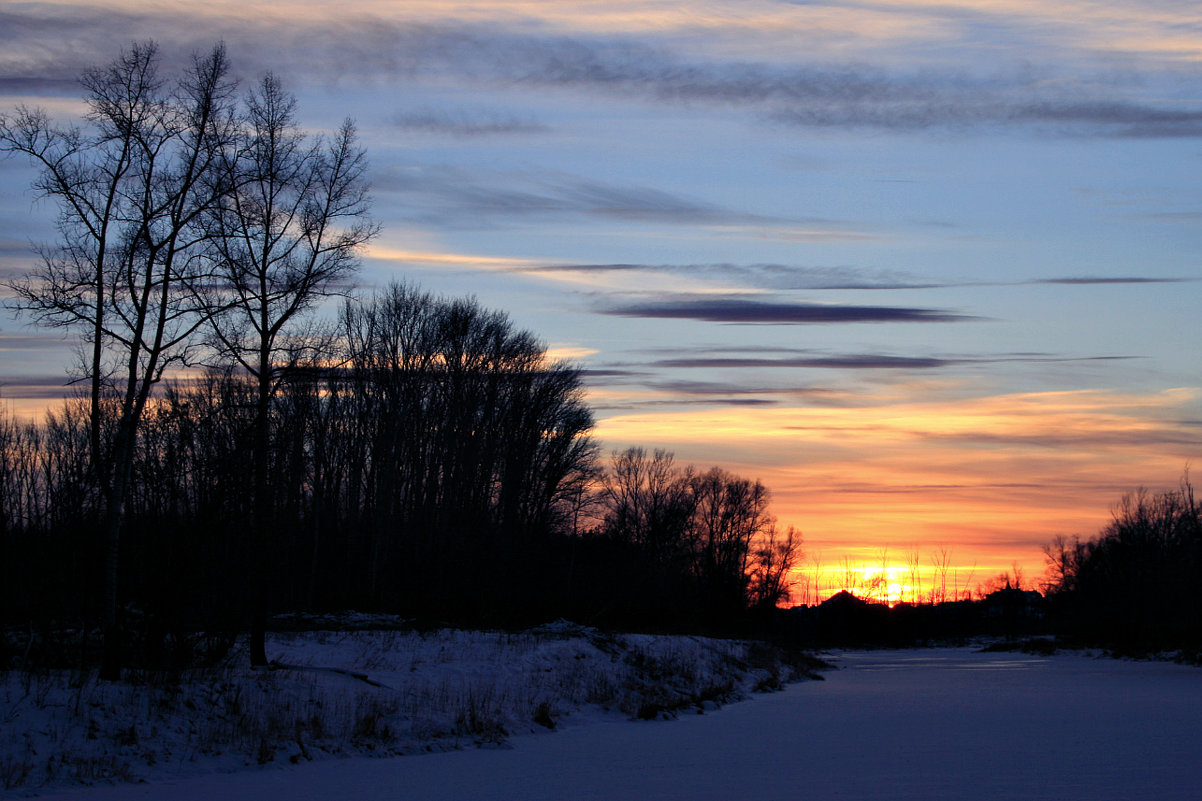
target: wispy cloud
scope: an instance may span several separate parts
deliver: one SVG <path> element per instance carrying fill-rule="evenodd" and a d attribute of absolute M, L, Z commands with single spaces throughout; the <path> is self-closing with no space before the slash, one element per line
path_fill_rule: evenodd
<path fill-rule="evenodd" d="M 30 351 L 48 349 L 62 349 L 66 341 L 64 337 L 52 334 L 6 334 L 0 333 L 0 352 L 7 351 Z"/>
<path fill-rule="evenodd" d="M 398 112 L 389 120 L 404 132 L 472 138 L 511 135 L 525 135 L 546 133 L 550 131 L 550 127 L 542 123 L 510 114 L 487 111 L 445 111 L 429 109 L 423 110 Z"/>
<path fill-rule="evenodd" d="M 10 258 L 11 257 L 29 257 L 33 252 L 30 242 L 6 237 L 0 237 L 0 257 Z M 17 223 L 6 220 L 0 220 L 0 225 L 11 226 L 13 229 L 18 227 Z"/>
<path fill-rule="evenodd" d="M 744 382 L 740 383 L 711 380 L 657 380 L 647 384 L 657 389 L 676 395 L 695 396 L 699 395 L 710 396 L 728 396 L 773 395 L 780 392 L 780 388 L 769 385 L 758 386 Z"/>
<path fill-rule="evenodd" d="M 667 275 L 762 290 L 921 290 L 959 288 L 963 289 L 1034 285 L 1066 286 L 1162 284 L 1196 282 L 1202 279 L 1176 276 L 1064 276 L 1010 282 L 943 279 L 919 276 L 905 271 L 863 268 L 850 266 L 820 267 L 779 264 L 639 264 L 635 263 L 581 264 L 541 263 L 515 269 L 530 274 L 547 273 L 593 275 Z"/>
<path fill-rule="evenodd" d="M 811 236 L 826 239 L 862 238 L 867 235 L 850 223 L 818 217 L 792 217 L 754 214 L 647 186 L 612 184 L 556 172 L 470 170 L 445 165 L 398 170 L 380 170 L 373 178 L 374 189 L 407 198 L 403 206 L 414 219 L 452 227 L 484 228 L 504 222 L 543 221 L 576 217 L 661 225 L 685 225 L 730 231 L 740 229 L 756 235 Z"/>
<path fill-rule="evenodd" d="M 538 264 L 526 259 L 476 254 L 459 253 L 447 251 L 423 251 L 393 246 L 383 242 L 368 244 L 364 255 L 371 259 L 407 266 L 415 265 L 443 267 L 454 267 L 492 271 L 517 272 L 533 269 Z"/>
<path fill-rule="evenodd" d="M 1194 282 L 1200 279 L 1188 278 L 1128 276 L 1081 276 L 1079 277 L 1068 277 L 1041 279 L 1027 283 L 1040 284 L 1074 286 L 1083 285 L 1140 284 L 1154 284 Z"/>
<path fill-rule="evenodd" d="M 0 378 L 0 400 L 7 399 L 38 400 L 49 402 L 65 397 L 72 391 L 67 380 L 61 373 L 57 375 L 42 375 L 8 376 Z"/>
<path fill-rule="evenodd" d="M 906 307 L 808 303 L 804 302 L 788 303 L 735 298 L 697 298 L 666 298 L 662 300 L 631 302 L 598 307 L 599 313 L 617 316 L 665 319 L 684 319 L 733 324 L 822 324 L 882 322 L 956 322 L 982 319 L 944 309 Z"/>
<path fill-rule="evenodd" d="M 1202 111 L 1191 107 L 1167 108 L 1151 103 L 1097 99 L 1080 100 L 1073 96 L 1041 96 L 1049 91 L 1038 84 L 1026 85 L 1016 82 L 1002 91 L 995 87 L 951 80 L 920 84 L 888 82 L 872 90 L 851 80 L 843 90 L 829 97 L 796 98 L 770 114 L 771 119 L 790 125 L 826 128 L 871 128 L 903 131 L 936 128 L 964 129 L 1027 126 L 1051 134 L 1110 136 L 1128 138 L 1202 137 Z"/>
<path fill-rule="evenodd" d="M 889 369 L 925 370 L 941 368 L 963 363 L 963 361 L 929 357 L 908 357 L 879 354 L 850 354 L 841 356 L 798 356 L 787 358 L 759 358 L 751 356 L 703 357 L 683 357 L 653 361 L 652 366 L 664 368 L 702 368 L 706 369 L 749 368 L 810 368 L 864 370 Z"/>
<path fill-rule="evenodd" d="M 1138 215 L 1140 218 L 1163 222 L 1180 223 L 1194 225 L 1202 225 L 1202 212 L 1192 211 L 1178 211 L 1174 212 L 1161 212 Z"/>
<path fill-rule="evenodd" d="M 475 60 L 493 80 L 525 85 L 558 86 L 684 104 L 703 103 L 747 109 L 783 124 L 805 127 L 899 130 L 1031 127 L 1051 133 L 1129 137 L 1202 136 L 1202 111 L 1191 105 L 1115 98 L 1116 89 L 1130 82 L 1101 74 L 1083 79 L 1021 66 L 986 77 L 970 76 L 958 69 L 907 72 L 856 63 L 760 63 L 745 60 L 722 62 L 689 60 L 666 49 L 620 40 L 595 41 L 565 38 L 508 37 L 504 40 L 472 38 Z"/>
<path fill-rule="evenodd" d="M 686 350 L 683 355 L 649 361 L 646 366 L 653 368 L 718 369 L 739 368 L 780 369 L 802 368 L 846 370 L 913 370 L 922 371 L 961 366 L 1018 363 L 1058 363 L 1126 360 L 1136 358 L 1131 356 L 1095 356 L 1073 357 L 1048 354 L 1003 354 L 988 356 L 969 355 L 955 356 L 903 356 L 881 353 L 817 354 L 810 351 L 789 351 L 785 349 L 766 349 L 758 354 L 749 348 L 736 349 L 731 353 L 724 353 L 722 348 Z"/>
<path fill-rule="evenodd" d="M 689 32 L 682 19 L 662 20 L 663 27 L 637 22 L 640 12 L 650 21 L 658 18 L 645 7 L 597 34 L 579 14 L 568 24 L 552 24 L 534 6 L 508 7 L 488 20 L 460 9 L 458 22 L 448 12 L 424 18 L 362 5 L 340 11 L 337 21 L 313 12 L 224 16 L 199 10 L 191 14 L 144 9 L 33 4 L 0 12 L 0 41 L 7 55 L 0 58 L 0 90 L 27 91 L 46 86 L 69 87 L 84 66 L 111 58 L 112 42 L 154 36 L 179 54 L 226 39 L 240 69 L 251 75 L 270 69 L 334 81 L 447 79 L 478 88 L 561 88 L 588 94 L 683 105 L 706 104 L 737 109 L 789 126 L 887 130 L 1032 128 L 1053 133 L 1123 137 L 1202 137 L 1202 112 L 1196 105 L 1142 89 L 1138 75 L 1100 66 L 1067 63 L 1041 69 L 1031 66 L 1048 48 L 1045 36 L 1022 42 L 1010 66 L 998 65 L 987 75 L 965 73 L 958 53 L 951 62 L 906 70 L 891 63 L 865 63 L 866 48 L 852 48 L 853 58 L 819 48 L 817 33 L 807 35 L 804 17 L 791 21 L 798 37 L 814 38 L 818 59 L 756 58 L 756 42 L 774 34 L 766 27 L 736 27 L 720 38 L 725 48 L 708 48 L 706 58 L 694 56 L 675 35 Z M 966 36 L 973 30 L 1002 37 L 1001 13 L 991 16 L 969 6 L 934 8 L 910 5 L 908 24 L 884 35 L 900 48 L 946 37 L 949 21 Z M 902 20 L 896 9 L 857 4 L 851 11 Z M 1162 69 L 1163 80 L 1189 83 L 1191 75 Z M 869 43 L 847 20 L 842 34 Z M 1041 17 L 1023 8 L 1032 35 Z M 422 124 L 445 127 L 448 121 L 430 118 Z M 925 31 L 913 41 L 915 22 Z"/>
<path fill-rule="evenodd" d="M 961 285 L 923 279 L 901 271 L 877 270 L 847 266 L 829 267 L 817 267 L 776 264 L 648 264 L 614 263 L 610 264 L 548 264 L 537 267 L 534 271 L 594 274 L 620 274 L 653 273 L 681 276 L 693 279 L 710 280 L 762 289 L 785 290 L 871 290 L 928 289 Z"/>

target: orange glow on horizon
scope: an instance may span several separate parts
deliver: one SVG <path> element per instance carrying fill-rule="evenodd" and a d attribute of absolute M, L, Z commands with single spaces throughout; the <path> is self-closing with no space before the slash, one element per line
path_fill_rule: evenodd
<path fill-rule="evenodd" d="M 1015 576 L 1012 564 L 1007 570 L 987 575 L 971 564 L 966 570 L 950 563 L 945 567 L 925 561 L 916 566 L 894 563 L 884 565 L 854 564 L 848 561 L 828 566 L 822 559 L 813 560 L 806 558 L 795 569 L 791 577 L 793 582 L 792 596 L 786 605 L 816 605 L 841 592 L 846 592 L 868 601 L 894 607 L 902 603 L 925 604 L 978 599 L 1016 579 L 1023 589 L 1040 589 L 1042 575 L 1028 575 L 1024 566 L 1018 565 L 1019 574 Z"/>
<path fill-rule="evenodd" d="M 1182 388 L 1144 394 L 1097 390 L 951 398 L 943 387 L 894 387 L 894 396 L 846 406 L 680 409 L 614 414 L 598 421 L 596 435 L 605 447 L 616 450 L 632 445 L 671 450 L 680 464 L 715 465 L 761 480 L 773 493 L 773 509 L 781 525 L 793 525 L 802 535 L 806 562 L 795 571 L 798 595 L 820 600 L 843 588 L 854 592 L 856 584 L 839 578 L 849 564 L 863 576 L 881 570 L 883 549 L 889 584 L 897 590 L 875 590 L 878 597 L 906 600 L 905 594 L 928 597 L 937 583 L 946 597 L 974 593 L 1017 565 L 1028 588 L 1038 588 L 1046 570 L 1041 547 L 1057 535 L 1091 537 L 1109 520 L 1109 508 L 1126 492 L 1142 487 L 1174 486 L 1188 463 L 1202 454 L 1202 442 L 1186 423 L 1199 395 L 1198 389 Z M 919 568 L 914 582 L 897 564 L 917 548 Z M 940 400 L 915 400 L 928 391 Z"/>

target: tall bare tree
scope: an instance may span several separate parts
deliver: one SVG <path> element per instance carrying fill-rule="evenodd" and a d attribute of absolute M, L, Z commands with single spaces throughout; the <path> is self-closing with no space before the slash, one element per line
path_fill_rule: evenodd
<path fill-rule="evenodd" d="M 271 436 L 271 405 L 289 366 L 301 355 L 310 362 L 322 343 L 300 329 L 303 319 L 325 298 L 343 293 L 357 268 L 360 250 L 379 230 L 369 218 L 365 152 L 357 145 L 355 126 L 348 119 L 331 139 L 309 138 L 296 126 L 296 101 L 270 73 L 248 94 L 235 148 L 228 152 L 223 167 L 224 190 L 205 218 L 214 283 L 197 286 L 206 306 L 222 310 L 210 317 L 213 337 L 220 355 L 235 362 L 251 376 L 257 389 L 254 423 L 255 522 L 251 559 L 259 576 L 252 590 L 251 662 L 257 666 L 267 665 L 264 644 L 266 601 L 262 572 L 266 570 L 273 529 L 273 506 L 268 478 Z"/>
<path fill-rule="evenodd" d="M 234 132 L 233 95 L 224 47 L 218 44 L 207 56 L 197 56 L 181 77 L 171 82 L 160 75 L 158 49 L 152 42 L 134 45 L 106 67 L 88 70 L 82 77 L 88 110 L 83 126 L 59 127 L 44 111 L 22 107 L 0 119 L 0 150 L 27 156 L 41 170 L 33 188 L 58 206 L 59 243 L 42 249 L 42 262 L 30 275 L 9 285 L 16 295 L 18 308 L 41 324 L 80 330 L 84 347 L 81 378 L 89 384 L 91 465 L 105 544 L 104 647 L 102 678 L 118 679 L 121 668 L 120 631 L 118 616 L 120 527 L 139 428 L 151 391 L 169 366 L 188 359 L 193 334 L 208 313 L 186 289 L 200 263 L 197 258 L 204 234 L 198 222 L 214 205 L 220 191 L 218 168 Z M 113 422 L 106 423 L 106 400 L 111 401 Z"/>
<path fill-rule="evenodd" d="M 803 558 L 800 535 L 791 525 L 781 534 L 775 524 L 770 524 L 753 545 L 753 557 L 750 570 L 749 603 L 760 608 L 774 608 L 784 602 L 791 600 L 793 587 L 798 583 L 792 574 L 797 563 Z"/>

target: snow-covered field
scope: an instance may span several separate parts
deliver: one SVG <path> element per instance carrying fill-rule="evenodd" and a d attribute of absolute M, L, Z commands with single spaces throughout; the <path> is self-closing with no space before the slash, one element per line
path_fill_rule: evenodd
<path fill-rule="evenodd" d="M 669 718 L 686 711 L 711 710 L 758 689 L 779 688 L 795 668 L 780 662 L 777 653 L 753 643 L 686 637 L 608 634 L 561 622 L 518 633 L 442 630 L 426 632 L 400 630 L 312 631 L 271 635 L 268 655 L 284 667 L 269 671 L 250 671 L 245 652 L 232 654 L 227 667 L 196 672 L 171 685 L 107 684 L 66 672 L 0 673 L 0 794 L 21 796 L 89 785 L 168 780 L 209 773 L 269 769 L 348 756 L 391 756 L 507 745 L 515 736 L 546 731 L 585 719 Z M 339 626 L 365 621 L 340 619 Z"/>
<path fill-rule="evenodd" d="M 759 801 L 778 799 L 1090 799 L 1198 799 L 1202 783 L 1202 670 L 1166 662 L 1130 662 L 1073 653 L 1042 657 L 958 649 L 907 650 L 834 654 L 840 669 L 826 674 L 827 681 L 792 684 L 784 692 L 757 696 L 711 715 L 682 714 L 672 722 L 636 723 L 588 713 L 564 718 L 568 724 L 553 735 L 514 737 L 507 749 L 475 749 L 393 759 L 342 759 L 271 765 L 230 774 L 209 774 L 176 781 L 81 790 L 60 796 L 85 801 L 240 799 L 475 799 L 753 799 Z"/>

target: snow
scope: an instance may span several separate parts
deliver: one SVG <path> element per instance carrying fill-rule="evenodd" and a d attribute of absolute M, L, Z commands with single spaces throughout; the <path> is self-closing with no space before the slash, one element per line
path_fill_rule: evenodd
<path fill-rule="evenodd" d="M 19 795 L 114 781 L 160 781 L 213 772 L 228 772 L 352 756 L 398 756 L 477 747 L 506 747 L 515 737 L 573 725 L 580 719 L 675 717 L 682 710 L 709 709 L 788 679 L 790 668 L 751 643 L 680 636 L 611 635 L 564 621 L 518 633 L 450 630 L 423 632 L 398 628 L 398 622 L 345 617 L 327 622 L 341 629 L 276 633 L 269 639 L 268 652 L 280 668 L 252 672 L 243 649 L 225 667 L 191 672 L 176 684 L 108 684 L 67 672 L 0 672 L 0 792 Z"/>
<path fill-rule="evenodd" d="M 512 737 L 509 749 L 475 749 L 387 759 L 344 758 L 197 776 L 177 781 L 76 790 L 53 798 L 104 801 L 135 799 L 355 799 L 366 801 L 412 797 L 439 799 L 732 799 L 1009 799 L 1196 799 L 1202 782 L 1202 743 L 1197 726 L 1202 717 L 1202 670 L 1172 663 L 1123 661 L 1071 653 L 1047 657 L 949 648 L 906 651 L 851 652 L 834 655 L 840 669 L 826 673 L 826 681 L 792 684 L 783 692 L 756 696 L 714 714 L 682 714 L 674 721 L 634 722 L 584 710 L 553 735 Z"/>

